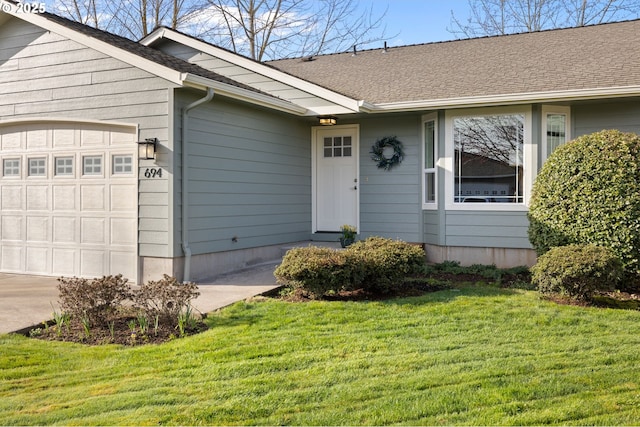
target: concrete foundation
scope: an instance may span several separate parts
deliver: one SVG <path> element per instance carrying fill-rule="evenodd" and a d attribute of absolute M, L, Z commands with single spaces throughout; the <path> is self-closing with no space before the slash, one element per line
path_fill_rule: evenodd
<path fill-rule="evenodd" d="M 519 266 L 531 266 L 535 264 L 537 260 L 536 252 L 531 249 L 501 248 L 463 247 L 447 247 L 428 244 L 424 244 L 428 262 L 437 263 L 445 261 L 458 261 L 461 265 L 466 266 L 474 264 L 495 265 L 499 268 L 507 268 Z"/>

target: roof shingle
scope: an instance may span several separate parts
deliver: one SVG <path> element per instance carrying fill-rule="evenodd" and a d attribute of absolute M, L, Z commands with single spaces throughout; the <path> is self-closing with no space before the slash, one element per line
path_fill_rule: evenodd
<path fill-rule="evenodd" d="M 371 50 L 318 56 L 309 61 L 298 58 L 272 61 L 268 64 L 290 74 L 315 83 L 356 99 L 377 104 L 472 97 L 632 86 L 640 86 L 640 20 L 584 27 L 416 45 Z"/>

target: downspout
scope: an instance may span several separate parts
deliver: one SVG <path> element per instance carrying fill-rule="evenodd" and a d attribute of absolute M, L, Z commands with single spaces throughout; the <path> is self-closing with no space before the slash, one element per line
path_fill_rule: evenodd
<path fill-rule="evenodd" d="M 181 188 L 182 194 L 182 247 L 185 258 L 184 263 L 183 282 L 187 282 L 190 280 L 191 258 L 192 253 L 189 244 L 189 201 L 189 180 L 188 149 L 189 145 L 187 142 L 188 118 L 188 114 L 190 110 L 213 99 L 215 93 L 213 88 L 207 88 L 207 92 L 206 96 L 184 107 L 182 113 L 182 127 L 181 131 L 182 151 L 182 184 Z"/>

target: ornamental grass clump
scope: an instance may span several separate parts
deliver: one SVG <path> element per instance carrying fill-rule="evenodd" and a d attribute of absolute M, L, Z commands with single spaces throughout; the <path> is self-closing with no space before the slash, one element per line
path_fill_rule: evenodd
<path fill-rule="evenodd" d="M 615 289 L 623 274 L 622 264 L 619 259 L 610 248 L 601 247 L 594 245 L 582 245 L 575 244 L 553 248 L 538 258 L 538 262 L 531 268 L 532 282 L 542 294 L 558 293 L 577 300 L 590 300 L 595 292 L 608 291 Z"/>
<path fill-rule="evenodd" d="M 634 276 L 640 273 L 640 136 L 615 130 L 607 130 L 580 137 L 556 149 L 542 167 L 533 187 L 528 216 L 530 224 L 528 232 L 530 241 L 539 256 L 554 247 L 572 244 L 593 244 L 609 248 L 619 257 L 628 276 Z"/>

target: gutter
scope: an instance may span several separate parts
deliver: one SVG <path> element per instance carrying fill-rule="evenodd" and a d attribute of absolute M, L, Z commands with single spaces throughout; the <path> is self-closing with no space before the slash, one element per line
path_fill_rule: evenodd
<path fill-rule="evenodd" d="M 206 96 L 184 107 L 182 111 L 182 127 L 181 131 L 182 153 L 182 185 L 181 189 L 182 203 L 182 248 L 185 256 L 183 278 L 183 282 L 187 282 L 190 280 L 191 260 L 192 253 L 189 244 L 189 188 L 188 147 L 187 138 L 189 111 L 194 108 L 200 105 L 208 102 L 212 100 L 215 94 L 214 89 L 209 86 Z"/>

